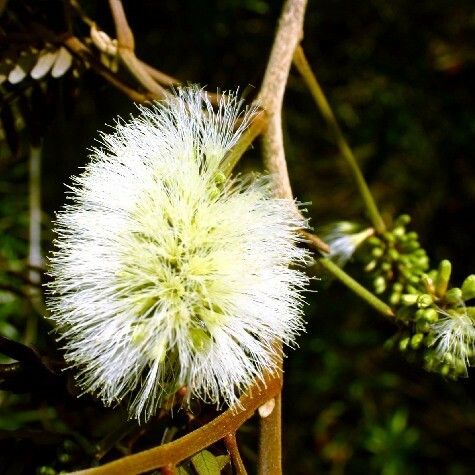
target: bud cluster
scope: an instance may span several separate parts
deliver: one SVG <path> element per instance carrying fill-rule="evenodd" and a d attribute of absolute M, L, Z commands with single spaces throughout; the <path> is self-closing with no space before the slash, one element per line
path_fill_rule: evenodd
<path fill-rule="evenodd" d="M 402 215 L 396 219 L 393 228 L 381 234 L 373 236 L 366 240 L 357 258 L 363 262 L 365 272 L 368 274 L 373 290 L 377 294 L 387 294 L 390 305 L 398 305 L 403 294 L 410 293 L 412 289 L 418 285 L 422 277 L 429 267 L 429 260 L 425 250 L 421 247 L 417 233 L 413 231 L 408 232 L 406 228 L 411 218 L 407 215 Z"/>
<path fill-rule="evenodd" d="M 396 315 L 398 320 L 406 325 L 406 329 L 397 337 L 399 349 L 404 352 L 414 350 L 423 354 L 424 365 L 427 370 L 438 372 L 444 376 L 456 379 L 467 374 L 467 366 L 471 364 L 475 355 L 475 308 L 467 305 L 468 301 L 475 297 L 475 275 L 468 276 L 464 281 L 461 287 L 449 287 L 451 271 L 451 262 L 444 259 L 436 270 L 432 270 L 421 279 L 421 285 L 410 293 L 403 294 L 400 300 L 400 305 Z"/>
<path fill-rule="evenodd" d="M 324 237 L 331 246 L 330 258 L 341 267 L 352 257 L 361 264 L 374 293 L 379 295 L 393 308 L 400 331 L 388 342 L 388 346 L 397 348 L 411 358 L 421 360 L 426 369 L 454 379 L 467 375 L 467 367 L 473 362 L 475 355 L 475 306 L 471 307 L 468 302 L 475 297 L 475 275 L 471 275 L 465 279 L 461 287 L 450 287 L 450 281 L 452 266 L 448 260 L 443 260 L 437 269 L 430 270 L 429 259 L 426 252 L 421 246 L 417 232 L 406 230 L 411 218 L 407 215 L 401 215 L 395 221 L 392 227 L 383 233 L 377 233 L 371 228 L 361 231 L 361 227 L 354 223 L 337 223 L 325 230 Z"/>
<path fill-rule="evenodd" d="M 397 322 L 401 327 L 401 331 L 389 341 L 401 351 L 409 355 L 422 357 L 425 369 L 456 379 L 466 374 L 475 354 L 475 307 L 469 307 L 466 302 L 475 297 L 475 275 L 468 276 L 461 287 L 450 287 L 451 263 L 447 260 L 443 260 L 437 269 L 429 270 L 429 260 L 426 252 L 420 245 L 417 233 L 406 229 L 411 217 L 403 215 L 396 219 L 393 227 L 384 233 L 368 238 L 356 256 L 363 264 L 376 294 L 384 295 L 389 303 L 395 310 Z"/>

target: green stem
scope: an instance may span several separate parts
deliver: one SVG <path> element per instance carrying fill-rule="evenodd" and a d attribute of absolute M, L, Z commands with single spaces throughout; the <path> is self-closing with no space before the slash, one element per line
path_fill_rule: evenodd
<path fill-rule="evenodd" d="M 394 317 L 394 313 L 390 307 L 360 284 L 344 271 L 329 259 L 323 258 L 317 262 L 351 290 L 379 312 L 386 317 Z"/>
<path fill-rule="evenodd" d="M 305 56 L 302 46 L 298 46 L 295 51 L 293 59 L 294 64 L 298 70 L 310 91 L 314 99 L 324 118 L 327 122 L 335 138 L 336 143 L 341 153 L 348 164 L 354 176 L 358 188 L 367 209 L 368 214 L 375 229 L 380 233 L 384 232 L 386 228 L 385 224 L 380 214 L 370 190 L 359 167 L 352 151 L 342 132 L 337 120 L 321 87 Z"/>

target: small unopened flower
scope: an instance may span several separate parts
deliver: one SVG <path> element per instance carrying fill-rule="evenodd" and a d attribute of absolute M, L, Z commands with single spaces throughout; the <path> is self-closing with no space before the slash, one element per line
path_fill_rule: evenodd
<path fill-rule="evenodd" d="M 220 170 L 221 163 L 248 123 L 253 112 L 241 112 L 241 104 L 234 94 L 227 94 L 215 111 L 202 91 L 195 88 L 183 88 L 174 96 L 149 108 L 140 108 L 140 115 L 128 122 L 118 122 L 113 133 L 102 136 L 103 147 L 94 151 L 83 173 L 73 179 L 69 202 L 57 216 L 57 251 L 52 255 L 49 307 L 64 342 L 66 360 L 77 370 L 77 381 L 84 391 L 95 394 L 108 406 L 126 400 L 132 417 L 148 420 L 166 399 L 186 385 L 187 394 L 215 404 L 235 404 L 241 392 L 267 371 L 276 372 L 278 358 L 274 344 L 277 340 L 291 345 L 297 333 L 302 330 L 302 292 L 309 279 L 299 268 L 308 261 L 308 252 L 299 245 L 296 231 L 307 224 L 295 211 L 295 202 L 274 198 L 268 178 L 226 178 Z"/>
<path fill-rule="evenodd" d="M 454 359 L 461 365 L 463 365 L 463 373 L 467 373 L 467 366 L 470 366 L 475 352 L 475 322 L 468 314 L 462 301 L 459 309 L 449 311 L 439 308 L 436 310 L 443 316 L 436 323 L 432 324 L 431 328 L 434 339 L 433 344 L 436 352 L 442 360 L 450 361 Z"/>
<path fill-rule="evenodd" d="M 369 228 L 362 230 L 358 224 L 344 221 L 334 223 L 323 228 L 320 232 L 320 234 L 324 240 L 330 247 L 330 252 L 328 257 L 341 267 L 343 267 L 353 255 L 356 250 L 366 239 L 374 234 L 374 228 Z"/>

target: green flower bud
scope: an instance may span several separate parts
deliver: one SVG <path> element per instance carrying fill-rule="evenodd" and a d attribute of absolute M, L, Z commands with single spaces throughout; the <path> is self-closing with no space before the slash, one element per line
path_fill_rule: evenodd
<path fill-rule="evenodd" d="M 371 251 L 373 257 L 378 258 L 382 256 L 384 252 L 382 248 L 378 247 L 376 247 L 372 249 L 372 253 Z"/>
<path fill-rule="evenodd" d="M 72 458 L 70 454 L 66 453 L 62 452 L 64 453 L 60 453 L 58 457 L 58 461 L 62 464 L 66 464 L 70 462 Z"/>
<path fill-rule="evenodd" d="M 443 376 L 448 376 L 450 372 L 450 368 L 451 369 L 449 365 L 445 364 L 440 370 L 440 374 Z"/>
<path fill-rule="evenodd" d="M 452 364 L 454 362 L 454 358 L 452 354 L 450 353 L 446 353 L 443 358 L 444 362 L 448 364 Z"/>
<path fill-rule="evenodd" d="M 396 239 L 392 232 L 387 231 L 383 233 L 383 235 L 384 239 L 389 243 L 394 243 Z"/>
<path fill-rule="evenodd" d="M 408 225 L 411 221 L 411 217 L 407 214 L 403 214 L 396 218 L 395 223 L 395 224 L 400 226 L 404 226 Z"/>
<path fill-rule="evenodd" d="M 417 304 L 419 308 L 426 308 L 430 306 L 433 302 L 431 295 L 427 294 L 422 294 L 418 296 L 417 300 Z"/>
<path fill-rule="evenodd" d="M 379 294 L 383 293 L 386 289 L 386 282 L 383 276 L 379 276 L 375 278 L 373 282 L 374 289 L 377 294 Z"/>
<path fill-rule="evenodd" d="M 405 228 L 402 226 L 396 226 L 392 231 L 393 235 L 399 237 L 404 235 L 405 233 Z"/>
<path fill-rule="evenodd" d="M 420 291 L 415 287 L 411 285 L 407 285 L 406 287 L 407 293 L 414 294 L 420 295 Z"/>
<path fill-rule="evenodd" d="M 461 302 L 462 300 L 462 290 L 459 288 L 455 287 L 448 290 L 445 295 L 445 300 L 450 304 L 457 304 Z"/>
<path fill-rule="evenodd" d="M 452 268 L 450 260 L 442 260 L 439 265 L 437 276 L 435 280 L 435 286 L 436 292 L 439 297 L 443 297 L 447 289 L 451 274 L 451 270 Z"/>
<path fill-rule="evenodd" d="M 55 469 L 53 467 L 49 466 L 42 466 L 37 469 L 37 474 L 40 475 L 56 475 L 57 473 Z"/>
<path fill-rule="evenodd" d="M 395 261 L 398 260 L 399 256 L 399 252 L 396 249 L 392 248 L 388 251 L 389 258 Z"/>
<path fill-rule="evenodd" d="M 423 342 L 426 347 L 430 347 L 434 343 L 435 339 L 435 337 L 433 334 L 429 334 L 425 336 Z"/>
<path fill-rule="evenodd" d="M 430 329 L 430 325 L 428 322 L 421 319 L 416 323 L 416 331 L 419 333 L 427 333 Z"/>
<path fill-rule="evenodd" d="M 403 352 L 407 350 L 410 340 L 410 338 L 408 337 L 401 339 L 399 343 L 399 347 L 400 351 L 404 351 Z"/>
<path fill-rule="evenodd" d="M 369 272 L 373 271 L 376 268 L 377 262 L 376 260 L 372 260 L 364 267 L 364 271 Z"/>
<path fill-rule="evenodd" d="M 462 296 L 464 301 L 470 300 L 471 299 L 475 297 L 475 274 L 472 274 L 467 277 L 464 281 L 462 285 Z"/>
<path fill-rule="evenodd" d="M 420 309 L 415 312 L 415 319 L 416 321 L 422 319 L 420 320 L 425 320 L 425 309 Z"/>
<path fill-rule="evenodd" d="M 423 312 L 423 317 L 426 321 L 430 323 L 434 323 L 438 321 L 438 315 L 437 311 L 433 308 L 427 308 L 420 311 Z"/>
<path fill-rule="evenodd" d="M 395 292 L 394 292 L 390 295 L 389 299 L 389 303 L 393 306 L 398 305 L 400 301 L 401 297 L 401 293 Z"/>
<path fill-rule="evenodd" d="M 414 294 L 403 294 L 401 297 L 401 302 L 402 304 L 407 306 L 416 304 L 416 303 L 418 299 L 418 295 Z"/>
<path fill-rule="evenodd" d="M 375 236 L 371 236 L 367 241 L 368 244 L 375 247 L 382 247 L 384 246 L 383 242 L 379 238 Z"/>
<path fill-rule="evenodd" d="M 393 285 L 393 291 L 395 292 L 402 293 L 404 287 L 402 286 L 404 285 L 398 282 Z"/>
<path fill-rule="evenodd" d="M 392 268 L 392 267 L 391 263 L 387 262 L 383 262 L 381 265 L 381 270 L 384 272 L 389 272 Z"/>
<path fill-rule="evenodd" d="M 422 342 L 424 338 L 424 335 L 421 333 L 417 333 L 411 337 L 411 339 L 410 343 L 412 348 L 415 349 L 419 348 L 419 347 Z"/>
<path fill-rule="evenodd" d="M 418 275 L 410 275 L 408 278 L 409 282 L 416 285 L 419 284 L 420 280 L 420 276 Z"/>

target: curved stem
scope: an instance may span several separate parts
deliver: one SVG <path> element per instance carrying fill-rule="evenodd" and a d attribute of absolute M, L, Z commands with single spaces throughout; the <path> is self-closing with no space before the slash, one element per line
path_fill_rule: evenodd
<path fill-rule="evenodd" d="M 249 126 L 240 137 L 236 144 L 227 154 L 223 160 L 221 167 L 222 172 L 227 176 L 229 176 L 234 168 L 237 164 L 244 153 L 258 136 L 262 133 L 267 123 L 266 114 L 262 111 L 252 118 L 252 121 Z"/>
<path fill-rule="evenodd" d="M 237 406 L 229 409 L 202 427 L 176 440 L 114 461 L 98 467 L 73 472 L 69 475 L 110 475 L 121 474 L 134 475 L 170 465 L 175 465 L 216 442 L 231 433 L 236 432 L 241 425 L 252 416 L 259 406 L 278 394 L 281 389 L 281 379 L 275 375 L 266 375 L 263 383 L 256 383 L 240 400 Z"/>
<path fill-rule="evenodd" d="M 358 188 L 367 209 L 368 214 L 375 229 L 380 233 L 384 232 L 386 227 L 377 207 L 375 201 L 360 169 L 352 151 L 342 132 L 338 122 L 328 101 L 319 83 L 306 58 L 302 47 L 298 46 L 295 50 L 293 61 L 311 93 L 324 118 L 328 124 L 335 138 L 336 143 L 343 157 L 348 164 L 354 176 Z"/>

